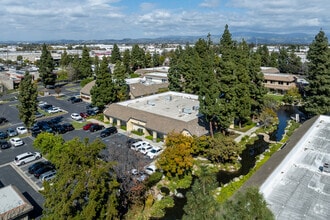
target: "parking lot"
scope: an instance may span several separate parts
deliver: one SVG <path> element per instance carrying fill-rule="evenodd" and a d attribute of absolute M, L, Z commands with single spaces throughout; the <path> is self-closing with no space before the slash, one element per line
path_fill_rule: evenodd
<path fill-rule="evenodd" d="M 31 152 L 36 151 L 33 146 L 34 137 L 26 135 L 21 137 L 24 143 L 24 145 L 17 147 L 11 147 L 7 149 L 0 150 L 0 182 L 4 185 L 14 184 L 23 193 L 35 208 L 32 214 L 33 218 L 39 218 L 42 214 L 42 210 L 44 199 L 42 195 L 38 191 L 42 189 L 42 183 L 39 179 L 28 173 L 27 168 L 35 162 L 33 162 L 17 167 L 13 162 L 16 155 L 31 151 Z M 117 162 L 114 169 L 117 174 L 119 179 L 123 179 L 130 175 L 132 170 L 135 169 L 141 171 L 145 168 L 144 167 L 152 162 L 149 158 L 138 152 L 129 148 L 127 144 L 127 141 L 132 138 L 127 135 L 125 131 L 119 130 L 118 133 L 104 138 L 100 137 L 101 130 L 99 131 L 91 132 L 81 129 L 70 131 L 61 136 L 66 140 L 70 140 L 77 137 L 82 140 L 88 138 L 91 142 L 98 138 L 99 138 L 108 146 L 101 152 L 101 156 L 104 160 Z M 71 113 L 78 113 L 86 111 L 87 103 L 81 102 L 73 104 L 66 100 L 69 96 L 76 93 L 71 91 L 68 96 L 57 98 L 53 96 L 41 97 L 37 98 L 41 101 L 43 101 L 65 110 L 61 115 L 62 118 L 61 123 L 72 123 L 73 119 L 70 117 Z M 18 101 L 14 100 L 0 105 L 0 116 L 7 118 L 9 122 L 0 126 L 0 131 L 5 131 L 9 128 L 15 128 L 23 125 L 18 116 L 18 111 L 16 108 Z M 43 117 L 37 120 L 47 120 L 57 116 L 53 116 Z"/>

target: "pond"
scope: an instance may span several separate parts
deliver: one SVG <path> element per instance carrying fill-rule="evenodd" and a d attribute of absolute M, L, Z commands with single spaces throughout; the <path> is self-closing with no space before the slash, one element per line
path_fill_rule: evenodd
<path fill-rule="evenodd" d="M 242 175 L 246 175 L 250 170 L 250 169 L 254 167 L 256 162 L 256 157 L 264 152 L 269 147 L 269 143 L 267 143 L 263 140 L 263 136 L 259 135 L 257 140 L 251 145 L 247 145 L 246 149 L 241 153 L 240 157 L 242 158 L 241 163 L 241 167 L 238 171 L 234 172 L 221 171 L 217 173 L 217 180 L 220 185 L 228 183 L 233 179 Z M 279 121 L 279 123 L 276 131 L 271 134 L 271 140 L 280 141 L 285 133 L 285 129 L 287 125 L 287 121 L 290 120 L 290 116 L 299 112 L 296 108 L 292 106 L 283 106 L 277 110 L 277 114 Z M 162 219 L 164 220 L 181 219 L 184 213 L 183 208 L 186 203 L 186 198 L 178 198 L 174 197 L 175 206 L 166 210 L 166 215 Z M 186 191 L 183 192 L 184 196 Z"/>

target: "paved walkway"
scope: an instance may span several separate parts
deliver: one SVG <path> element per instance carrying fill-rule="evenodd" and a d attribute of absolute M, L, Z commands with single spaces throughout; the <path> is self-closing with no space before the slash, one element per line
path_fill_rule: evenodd
<path fill-rule="evenodd" d="M 243 137 L 248 136 L 248 137 L 250 136 L 254 133 L 255 133 L 256 130 L 260 128 L 258 127 L 256 127 L 256 126 L 252 128 L 247 131 L 243 132 L 234 130 L 232 129 L 228 129 L 231 131 L 240 135 L 234 139 L 235 141 L 235 142 L 239 143 Z"/>

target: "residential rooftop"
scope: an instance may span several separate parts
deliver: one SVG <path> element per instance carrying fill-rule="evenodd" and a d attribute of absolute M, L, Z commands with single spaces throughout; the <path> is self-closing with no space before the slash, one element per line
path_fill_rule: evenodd
<path fill-rule="evenodd" d="M 140 98 L 126 101 L 118 103 L 117 104 L 139 110 L 170 118 L 187 122 L 195 119 L 200 116 L 199 111 L 199 105 L 198 96 L 189 94 L 174 92 L 173 91 L 162 93 Z"/>
<path fill-rule="evenodd" d="M 324 163 L 330 163 L 330 117 L 321 115 L 312 125 L 309 129 L 280 164 L 261 186 L 260 190 L 263 194 L 267 203 L 274 214 L 276 219 L 330 219 L 330 172 L 321 171 Z"/>

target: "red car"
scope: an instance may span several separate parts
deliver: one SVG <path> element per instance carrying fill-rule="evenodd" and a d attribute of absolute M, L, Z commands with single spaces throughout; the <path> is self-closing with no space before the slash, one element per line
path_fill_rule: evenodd
<path fill-rule="evenodd" d="M 87 118 L 89 115 L 85 112 L 81 112 L 80 115 L 82 118 Z"/>
<path fill-rule="evenodd" d="M 89 123 L 83 126 L 83 130 L 89 130 L 91 126 L 95 124 L 96 123 Z"/>

